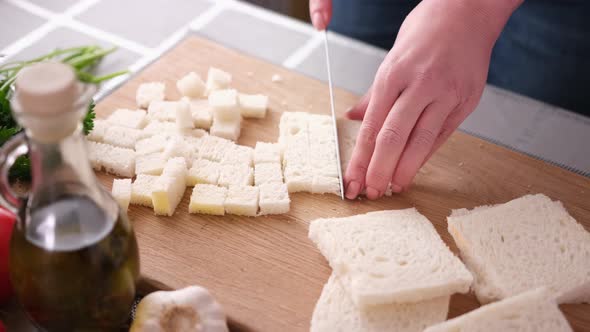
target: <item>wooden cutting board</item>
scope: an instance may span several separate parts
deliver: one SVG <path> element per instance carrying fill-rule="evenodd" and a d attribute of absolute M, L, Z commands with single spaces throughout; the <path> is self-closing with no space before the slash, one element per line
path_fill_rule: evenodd
<path fill-rule="evenodd" d="M 544 193 L 552 198 L 563 201 L 569 212 L 590 231 L 590 179 L 572 173 L 458 132 L 431 159 L 416 178 L 415 184 L 408 193 L 375 201 L 342 201 L 335 195 L 292 194 L 292 211 L 286 215 L 251 218 L 231 216 L 218 217 L 187 214 L 190 189 L 173 217 L 155 217 L 149 208 L 130 206 L 129 215 L 134 225 L 140 246 L 142 275 L 164 287 L 178 288 L 197 283 L 208 288 L 223 305 L 239 331 L 307 331 L 314 306 L 331 271 L 324 258 L 307 238 L 308 223 L 316 218 L 347 216 L 377 210 L 415 207 L 432 221 L 447 244 L 456 252 L 456 248 L 446 229 L 446 218 L 452 209 L 505 202 L 528 193 Z M 233 86 L 243 92 L 268 94 L 270 98 L 270 112 L 264 120 L 245 120 L 239 144 L 253 146 L 258 141 L 277 141 L 278 123 L 282 111 L 301 111 L 329 114 L 328 86 L 321 82 L 195 37 L 189 37 L 97 105 L 97 112 L 101 118 L 116 108 L 135 108 L 135 90 L 141 82 L 166 81 L 168 99 L 179 99 L 175 86 L 176 79 L 193 70 L 204 77 L 210 65 L 221 68 L 233 73 Z M 563 309 L 572 325 L 579 331 L 590 331 L 590 305 L 563 305 Z M 473 295 L 454 295 L 449 314 L 453 317 L 476 308 L 478 304 Z M 357 96 L 342 90 L 336 90 L 336 109 L 341 114 L 356 102 Z M 113 176 L 99 173 L 99 179 L 110 189 Z M 275 73 L 283 76 L 283 82 L 273 83 L 270 79 Z"/>

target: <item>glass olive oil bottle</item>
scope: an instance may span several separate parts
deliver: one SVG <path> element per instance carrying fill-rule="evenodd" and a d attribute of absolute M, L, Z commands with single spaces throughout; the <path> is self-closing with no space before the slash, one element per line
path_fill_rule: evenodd
<path fill-rule="evenodd" d="M 18 218 L 10 243 L 10 274 L 19 302 L 32 320 L 45 331 L 102 331 L 117 330 L 128 318 L 135 295 L 136 284 L 139 276 L 139 257 L 136 239 L 131 224 L 112 196 L 100 186 L 89 163 L 81 123 L 92 92 L 90 88 L 79 83 L 71 67 L 58 63 L 46 62 L 23 69 L 17 79 L 12 104 L 15 118 L 25 130 L 3 146 L 0 152 L 0 202 L 15 212 Z M 26 153 L 30 154 L 32 181 L 28 197 L 18 197 L 11 190 L 6 173 L 17 157 Z"/>

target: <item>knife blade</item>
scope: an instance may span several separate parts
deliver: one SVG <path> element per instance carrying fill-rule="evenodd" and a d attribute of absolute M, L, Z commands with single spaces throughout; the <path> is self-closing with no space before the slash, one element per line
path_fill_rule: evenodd
<path fill-rule="evenodd" d="M 327 28 L 324 32 L 324 41 L 327 71 L 329 88 L 330 102 L 331 112 L 333 124 L 333 129 L 335 141 L 338 175 L 339 178 L 340 192 L 341 199 L 344 200 L 344 191 L 343 178 L 341 164 L 341 160 L 339 148 L 339 144 L 337 122 L 334 101 L 334 97 L 332 77 L 331 73 L 330 60 L 329 48 L 328 43 L 328 32 Z"/>

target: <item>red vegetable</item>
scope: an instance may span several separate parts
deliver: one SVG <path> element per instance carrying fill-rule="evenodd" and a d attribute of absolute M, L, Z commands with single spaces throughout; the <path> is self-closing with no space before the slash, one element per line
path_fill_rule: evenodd
<path fill-rule="evenodd" d="M 13 291 L 9 276 L 9 254 L 10 240 L 14 224 L 15 224 L 15 216 L 3 208 L 0 207 L 0 305 L 6 303 L 12 297 Z M 3 326 L 0 326 L 0 332 L 3 332 Z"/>

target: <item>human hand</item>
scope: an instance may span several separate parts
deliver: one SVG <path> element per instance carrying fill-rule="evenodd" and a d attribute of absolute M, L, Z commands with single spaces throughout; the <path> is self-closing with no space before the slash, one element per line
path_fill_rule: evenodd
<path fill-rule="evenodd" d="M 332 0 L 310 0 L 309 4 L 310 12 L 310 16 L 314 27 L 319 30 L 325 30 L 330 22 L 332 15 Z"/>
<path fill-rule="evenodd" d="M 478 1 L 451 1 L 423 0 L 407 17 L 401 27 L 394 45 L 379 68 L 371 89 L 347 114 L 350 119 L 363 120 L 350 164 L 345 175 L 346 197 L 352 200 L 365 189 L 368 199 L 376 199 L 382 196 L 391 181 L 393 191 L 398 193 L 408 188 L 419 169 L 475 108 L 481 96 L 486 81 L 492 47 L 511 13 L 519 4 L 519 0 L 511 1 L 482 0 Z M 325 1 L 311 1 L 319 4 Z"/>

